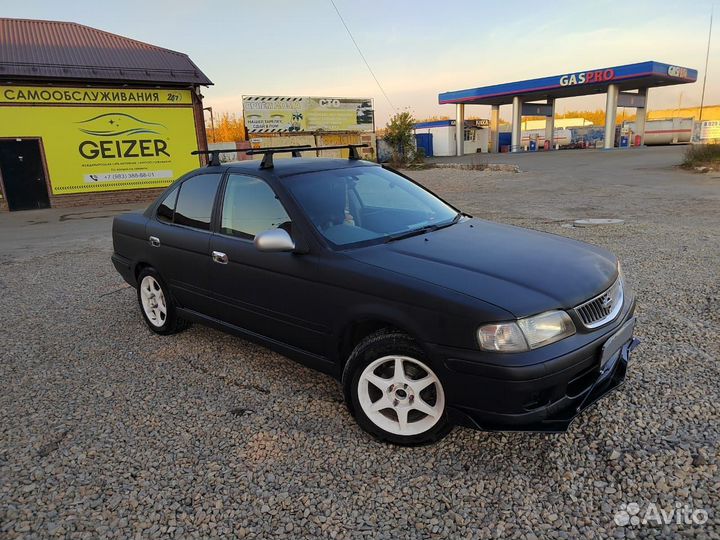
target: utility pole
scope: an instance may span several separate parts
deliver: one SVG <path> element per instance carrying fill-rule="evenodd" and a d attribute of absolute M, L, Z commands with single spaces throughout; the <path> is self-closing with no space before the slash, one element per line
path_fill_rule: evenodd
<path fill-rule="evenodd" d="M 699 121 L 702 122 L 703 116 L 703 112 L 705 92 L 706 86 L 708 67 L 709 58 L 711 41 L 713 21 L 714 9 L 714 4 L 711 8 L 710 22 L 708 38 L 706 55 L 705 68 L 704 72 L 701 99 L 699 117 Z"/>
<path fill-rule="evenodd" d="M 216 142 L 215 137 L 216 137 L 215 132 L 214 120 L 213 111 L 212 107 L 204 107 L 203 110 L 209 111 L 210 115 L 211 122 L 212 138 L 212 142 L 214 143 Z"/>

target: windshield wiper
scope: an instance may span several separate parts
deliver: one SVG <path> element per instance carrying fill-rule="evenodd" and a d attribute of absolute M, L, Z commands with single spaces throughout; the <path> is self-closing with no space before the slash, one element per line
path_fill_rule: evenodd
<path fill-rule="evenodd" d="M 443 224 L 441 224 L 436 228 L 444 228 L 455 224 L 459 222 L 462 218 L 463 217 L 468 216 L 462 212 L 458 212 L 451 221 L 448 222 Z"/>
<path fill-rule="evenodd" d="M 423 234 L 445 228 L 455 224 L 463 217 L 463 213 L 457 213 L 453 219 L 447 222 L 438 224 L 432 224 L 404 232 L 392 234 L 386 239 L 385 243 L 387 243 L 406 238 Z"/>

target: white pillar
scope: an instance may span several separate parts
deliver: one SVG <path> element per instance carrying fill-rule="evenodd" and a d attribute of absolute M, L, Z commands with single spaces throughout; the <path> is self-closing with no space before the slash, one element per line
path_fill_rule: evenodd
<path fill-rule="evenodd" d="M 512 121 L 511 125 L 512 129 L 511 138 L 511 152 L 517 152 L 521 150 L 521 144 L 522 140 L 521 131 L 522 103 L 519 96 L 514 96 L 512 103 Z"/>
<path fill-rule="evenodd" d="M 490 128 L 491 146 L 489 150 L 494 153 L 499 152 L 499 105 L 492 105 L 491 107 Z"/>
<path fill-rule="evenodd" d="M 638 94 L 645 97 L 644 107 L 640 107 L 636 108 L 635 135 L 640 135 L 640 146 L 644 146 L 645 134 L 646 117 L 648 94 L 650 90 L 646 88 L 644 89 L 639 89 Z"/>
<path fill-rule="evenodd" d="M 615 123 L 617 110 L 618 92 L 618 86 L 615 84 L 610 84 L 607 89 L 606 108 L 606 116 L 604 142 L 604 149 L 610 149 L 614 148 L 615 134 Z"/>
<path fill-rule="evenodd" d="M 551 116 L 546 117 L 545 136 L 545 141 L 549 141 L 549 148 L 551 151 L 554 147 L 554 127 L 555 105 L 555 98 L 548 98 L 547 104 L 551 106 Z"/>
<path fill-rule="evenodd" d="M 460 156 L 464 155 L 464 104 L 456 104 L 456 155 Z"/>

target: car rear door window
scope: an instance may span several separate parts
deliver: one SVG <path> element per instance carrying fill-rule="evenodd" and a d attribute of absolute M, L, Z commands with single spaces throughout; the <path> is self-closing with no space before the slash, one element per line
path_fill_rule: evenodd
<path fill-rule="evenodd" d="M 174 186 L 176 187 L 166 196 L 158 207 L 156 212 L 158 220 L 168 223 L 173 223 L 173 216 L 175 208 L 178 190 L 178 186 Z"/>
<path fill-rule="evenodd" d="M 204 230 L 209 230 L 214 202 L 221 175 L 209 173 L 197 175 L 185 181 L 181 184 L 174 212 L 174 223 Z"/>
<path fill-rule="evenodd" d="M 287 213 L 270 186 L 262 179 L 255 177 L 236 174 L 231 174 L 227 180 L 223 202 L 220 233 L 251 239 L 260 232 L 270 229 L 283 227 L 289 232 L 290 220 Z"/>

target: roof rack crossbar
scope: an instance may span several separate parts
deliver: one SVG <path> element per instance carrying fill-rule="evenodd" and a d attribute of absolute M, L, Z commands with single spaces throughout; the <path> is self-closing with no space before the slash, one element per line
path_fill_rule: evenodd
<path fill-rule="evenodd" d="M 242 152 L 250 154 L 254 153 L 255 150 L 266 150 L 274 152 L 291 151 L 294 158 L 300 156 L 299 152 L 292 151 L 298 149 L 305 149 L 311 147 L 311 145 L 307 144 L 305 145 L 294 145 L 271 147 L 256 149 L 250 148 L 236 149 L 238 148 L 230 149 L 196 150 L 191 152 L 191 155 L 207 155 L 211 156 L 207 166 L 219 166 L 221 163 L 219 157 L 220 153 L 235 153 Z"/>
<path fill-rule="evenodd" d="M 317 153 L 324 150 L 345 149 L 349 149 L 349 160 L 359 160 L 360 156 L 357 149 L 370 147 L 368 144 L 347 144 L 345 145 L 339 145 L 312 147 L 309 145 L 295 147 L 291 147 L 293 157 L 300 157 L 301 152 L 310 151 L 314 151 Z M 273 157 L 274 153 L 283 153 L 282 147 L 276 147 L 274 148 L 266 148 L 250 149 L 246 150 L 248 155 L 264 155 L 260 167 L 262 169 L 274 168 Z M 284 151 L 289 151 L 286 147 Z"/>

